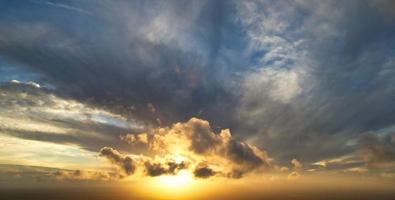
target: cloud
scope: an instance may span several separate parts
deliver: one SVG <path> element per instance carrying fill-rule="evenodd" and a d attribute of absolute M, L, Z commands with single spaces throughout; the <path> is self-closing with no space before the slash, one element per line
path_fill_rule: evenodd
<path fill-rule="evenodd" d="M 0 84 L 0 104 L 2 108 L 0 114 L 0 118 L 2 122 L 0 125 L 0 131 L 4 134 L 15 137 L 26 139 L 65 144 L 75 144 L 84 149 L 94 151 L 106 145 L 111 145 L 121 149 L 128 146 L 119 142 L 119 135 L 132 131 L 141 130 L 145 126 L 130 118 L 126 118 L 110 111 L 98 108 L 92 105 L 64 97 L 53 90 L 46 87 L 39 87 L 28 82 L 13 81 Z"/>
<path fill-rule="evenodd" d="M 158 176 L 166 174 L 174 175 L 178 173 L 179 170 L 185 169 L 189 166 L 188 165 L 185 161 L 180 161 L 182 162 L 178 163 L 174 161 L 168 161 L 164 166 L 160 163 L 152 163 L 148 161 L 144 163 L 145 167 L 145 170 L 148 176 Z"/>
<path fill-rule="evenodd" d="M 347 172 L 360 173 L 360 174 L 368 172 L 368 169 L 363 167 L 353 167 L 355 168 L 350 168 L 343 171 Z"/>
<path fill-rule="evenodd" d="M 215 175 L 217 173 L 212 170 L 212 169 L 205 165 L 198 165 L 194 171 L 193 174 L 194 172 L 195 177 L 202 178 L 208 178 Z"/>
<path fill-rule="evenodd" d="M 196 153 L 201 154 L 207 153 L 210 151 L 214 151 L 216 146 L 217 146 L 222 143 L 222 139 L 226 137 L 228 137 L 228 135 L 218 135 L 212 132 L 211 128 L 208 122 L 209 121 L 201 120 L 196 118 L 192 118 L 185 126 L 181 125 L 182 126 L 178 128 L 182 131 L 186 133 L 191 142 L 190 147 L 190 149 Z"/>
<path fill-rule="evenodd" d="M 299 179 L 301 175 L 297 172 L 295 171 L 293 172 L 291 172 L 287 177 L 287 179 L 292 181 L 295 180 Z"/>
<path fill-rule="evenodd" d="M 101 183 L 107 181 L 112 181 L 117 179 L 116 174 L 110 172 L 99 170 L 74 170 L 59 168 L 43 167 L 23 165 L 18 165 L 0 164 L 0 176 L 2 180 L 8 180 L 6 181 L 1 181 L 0 184 L 3 187 L 18 186 L 22 186 L 26 187 L 34 185 L 39 186 L 37 185 L 43 186 L 44 185 L 49 186 L 71 184 L 82 183 L 86 183 L 90 185 L 96 183 Z"/>
<path fill-rule="evenodd" d="M 359 149 L 358 152 L 363 159 L 367 166 L 371 168 L 393 168 L 395 165 L 395 150 L 393 141 L 388 137 L 379 137 L 378 135 L 370 134 L 365 134 L 361 136 L 358 142 Z"/>
<path fill-rule="evenodd" d="M 187 119 L 203 110 L 203 115 L 213 121 L 218 116 L 225 116 L 222 112 L 232 109 L 222 100 L 231 99 L 230 80 L 226 78 L 232 75 L 224 69 L 233 66 L 228 60 L 229 55 L 225 54 L 228 48 L 222 44 L 222 29 L 227 13 L 217 11 L 226 9 L 227 3 L 220 1 L 200 1 L 184 3 L 177 1 L 157 2 L 131 1 L 101 2 L 90 1 L 82 3 L 73 0 L 66 3 L 38 2 L 48 6 L 40 6 L 36 2 L 4 4 L 13 11 L 2 10 L 0 37 L 0 55 L 38 73 L 65 96 L 112 110 L 113 113 L 136 117 L 154 125 L 160 121 L 165 124 Z M 33 18 L 24 16 L 24 12 L 38 17 Z M 47 40 L 49 45 L 42 45 L 41 40 Z M 81 22 L 80 26 L 66 21 Z M 69 15 L 70 11 L 78 11 L 73 15 Z M 220 123 L 229 119 L 223 117 Z M 88 23 L 93 28 L 86 28 Z M 4 16 L 14 16 L 9 18 Z"/>
<path fill-rule="evenodd" d="M 146 133 L 142 133 L 140 134 L 136 134 L 138 135 L 130 134 L 122 135 L 121 134 L 120 139 L 130 144 L 134 144 L 138 143 L 147 144 L 148 142 L 148 138 L 146 137 L 148 137 Z"/>
<path fill-rule="evenodd" d="M 113 176 L 115 175 L 114 174 L 103 171 L 95 171 L 77 170 L 58 170 L 54 172 L 53 171 L 52 175 L 59 180 L 72 181 L 89 181 L 98 180 L 107 181 L 112 180 L 118 178 Z"/>
<path fill-rule="evenodd" d="M 395 117 L 386 105 L 393 105 L 390 96 L 395 91 L 393 74 L 394 54 L 388 51 L 391 47 L 387 41 L 393 41 L 395 29 L 393 17 L 383 10 L 381 5 L 374 6 L 368 1 L 326 2 L 313 3 L 303 0 L 299 1 L 256 1 L 240 2 L 235 5 L 247 36 L 251 60 L 243 77 L 240 102 L 236 112 L 240 119 L 238 128 L 232 131 L 250 136 L 251 140 L 271 151 L 271 156 L 285 163 L 295 157 L 301 157 L 306 163 L 352 154 L 356 147 L 346 143 L 355 139 L 363 132 L 382 129 L 394 125 Z M 373 23 L 367 24 L 367 19 Z"/>
<path fill-rule="evenodd" d="M 291 162 L 293 166 L 294 170 L 301 170 L 303 166 L 303 164 L 296 159 L 292 159 Z"/>
<path fill-rule="evenodd" d="M 100 156 L 107 158 L 109 161 L 118 166 L 127 174 L 125 175 L 130 175 L 134 173 L 136 169 L 136 165 L 134 160 L 130 157 L 128 156 L 124 156 L 114 149 L 109 147 L 103 147 L 100 151 Z"/>
<path fill-rule="evenodd" d="M 287 180 L 289 180 L 291 181 L 299 179 L 301 176 L 301 172 L 303 169 L 303 164 L 295 158 L 291 160 L 291 164 L 293 165 L 293 171 L 287 175 Z M 287 172 L 288 170 L 288 168 L 279 168 L 281 169 L 277 169 L 281 172 Z M 314 171 L 317 169 L 310 169 L 310 171 Z"/>
<path fill-rule="evenodd" d="M 251 169 L 257 168 L 262 166 L 266 166 L 269 164 L 269 160 L 267 155 L 266 152 L 262 151 L 256 147 L 243 142 L 241 142 L 234 140 L 229 140 L 227 146 L 225 150 L 227 152 L 224 154 L 234 162 L 246 166 L 246 168 Z"/>
<path fill-rule="evenodd" d="M 244 172 L 236 169 L 232 171 L 225 175 L 229 178 L 238 179 L 239 179 L 243 177 L 244 173 Z"/>
<path fill-rule="evenodd" d="M 188 152 L 188 156 L 217 161 L 207 165 L 215 171 L 222 171 L 221 166 L 229 166 L 224 174 L 257 170 L 270 163 L 263 146 L 280 167 L 294 158 L 302 159 L 306 170 L 313 163 L 316 170 L 348 169 L 364 165 L 354 158 L 339 162 L 332 160 L 353 154 L 361 146 L 355 142 L 361 134 L 392 127 L 395 121 L 393 94 L 395 90 L 395 54 L 392 50 L 395 37 L 393 3 L 388 0 L 371 1 L 361 0 L 314 2 L 304 0 L 290 1 L 253 0 L 249 1 L 149 1 L 79 1 L 71 0 L 66 3 L 53 3 L 44 1 L 23 3 L 15 1 L 4 3 L 0 9 L 0 71 L 5 71 L 0 80 L 12 80 L 24 73 L 35 74 L 16 83 L 1 85 L 1 132 L 14 137 L 74 145 L 93 151 L 108 145 L 121 152 L 166 155 L 178 149 L 171 147 L 178 140 L 182 151 Z M 364 149 L 365 159 L 369 166 L 386 164 L 391 151 L 379 138 L 379 142 Z M 195 116 L 210 121 L 211 126 L 201 121 L 183 122 Z M 232 132 L 226 130 L 218 131 L 228 127 Z"/>
<path fill-rule="evenodd" d="M 56 7 L 69 10 L 72 11 L 73 11 L 86 14 L 93 14 L 88 11 L 80 8 L 65 4 L 59 3 L 55 3 L 48 1 L 31 1 L 31 2 L 39 4 L 43 4 L 44 5 Z"/>
<path fill-rule="evenodd" d="M 270 167 L 270 160 L 266 152 L 254 146 L 242 141 L 233 138 L 229 130 L 224 129 L 217 133 L 213 131 L 208 121 L 196 118 L 192 118 L 186 122 L 179 122 L 167 127 L 160 127 L 151 129 L 146 133 L 142 133 L 134 135 L 128 134 L 121 137 L 123 140 L 127 139 L 132 146 L 137 145 L 145 145 L 146 152 L 140 155 L 138 161 L 144 167 L 146 176 L 158 176 L 166 174 L 175 175 L 181 170 L 186 169 L 195 169 L 194 173 L 199 177 L 204 177 L 211 176 L 218 173 L 215 171 L 221 171 L 220 175 L 225 177 L 234 178 L 241 178 L 244 173 L 252 172 L 262 170 Z M 115 165 L 122 165 L 124 156 L 119 154 L 119 152 L 110 148 L 103 148 L 101 154 L 106 150 L 107 154 L 114 154 L 109 157 L 113 160 Z M 143 134 L 145 142 L 136 143 Z"/>
<path fill-rule="evenodd" d="M 166 153 L 171 153 L 175 151 L 187 152 L 188 154 L 192 153 L 194 155 L 209 159 L 211 157 L 219 157 L 227 162 L 230 162 L 236 168 L 240 168 L 241 171 L 249 171 L 263 167 L 268 167 L 270 162 L 266 152 L 254 146 L 232 138 L 230 131 L 228 129 L 224 129 L 217 133 L 213 132 L 208 121 L 196 118 L 191 118 L 189 121 L 176 123 L 170 127 L 160 128 L 152 130 L 152 139 L 148 140 L 151 150 Z"/>
<path fill-rule="evenodd" d="M 252 73 L 245 78 L 245 82 L 243 84 L 244 94 L 244 98 L 249 101 L 252 101 L 247 103 L 254 103 L 256 104 L 264 98 L 268 98 L 273 101 L 278 101 L 283 103 L 287 103 L 302 92 L 301 84 L 302 78 L 302 74 L 295 70 L 284 69 L 278 68 L 265 68 L 258 71 Z"/>
<path fill-rule="evenodd" d="M 350 154 L 334 158 L 326 159 L 315 162 L 311 164 L 312 169 L 317 170 L 324 170 L 328 171 L 335 170 L 345 171 L 349 171 L 353 169 L 365 168 L 364 163 L 360 158 L 361 157 L 357 156 L 353 153 Z"/>

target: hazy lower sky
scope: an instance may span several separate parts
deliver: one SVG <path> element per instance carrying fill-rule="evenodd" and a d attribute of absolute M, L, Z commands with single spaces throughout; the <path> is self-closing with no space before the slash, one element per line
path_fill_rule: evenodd
<path fill-rule="evenodd" d="M 395 2 L 390 0 L 151 0 L 0 0 L 0 192 L 9 199 L 44 199 L 48 198 L 89 199 L 149 199 L 153 198 L 174 199 L 256 198 L 261 199 L 358 199 L 393 198 L 395 179 Z M 86 188 L 86 196 L 81 196 L 75 188 Z"/>

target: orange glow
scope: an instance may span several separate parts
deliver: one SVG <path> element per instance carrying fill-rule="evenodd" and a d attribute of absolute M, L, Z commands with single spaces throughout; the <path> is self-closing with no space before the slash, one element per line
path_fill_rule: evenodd
<path fill-rule="evenodd" d="M 164 188 L 172 190 L 176 188 L 177 189 L 190 187 L 193 183 L 194 182 L 193 177 L 193 176 L 189 171 L 183 170 L 176 175 L 167 175 L 158 177 L 156 181 L 159 186 Z"/>

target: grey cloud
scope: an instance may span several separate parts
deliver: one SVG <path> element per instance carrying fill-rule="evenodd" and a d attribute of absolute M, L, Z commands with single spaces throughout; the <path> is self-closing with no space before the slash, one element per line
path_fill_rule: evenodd
<path fill-rule="evenodd" d="M 95 183 L 117 179 L 117 174 L 105 171 L 95 170 L 73 170 L 56 168 L 44 167 L 22 165 L 18 165 L 0 164 L 0 186 L 4 188 L 17 185 L 26 187 L 48 185 L 68 184 L 69 183 L 75 184 L 76 183 L 86 183 L 90 184 Z"/>
<path fill-rule="evenodd" d="M 347 143 L 362 133 L 368 131 L 381 129 L 393 125 L 395 120 L 392 97 L 395 90 L 394 67 L 394 54 L 389 51 L 395 40 L 394 17 L 385 12 L 379 6 L 372 6 L 369 1 L 337 1 L 333 2 L 289 1 L 252 1 L 240 3 L 238 10 L 243 16 L 246 29 L 252 36 L 250 40 L 252 52 L 263 52 L 252 71 L 246 74 L 241 93 L 241 104 L 237 112 L 244 123 L 232 131 L 250 135 L 251 139 L 262 145 L 272 156 L 285 163 L 295 157 L 302 158 L 305 162 L 351 154 L 356 147 Z M 288 10 L 279 13 L 278 10 Z"/>
<path fill-rule="evenodd" d="M 246 143 L 238 141 L 232 139 L 229 142 L 226 149 L 225 148 L 226 154 L 225 152 L 226 156 L 236 163 L 243 165 L 248 169 L 252 169 L 257 168 L 263 166 L 268 166 L 268 165 L 267 161 L 262 158 L 262 156 L 257 155 L 256 151 L 249 145 Z"/>
<path fill-rule="evenodd" d="M 189 2 L 170 1 L 166 2 L 120 1 L 109 2 L 88 1 L 80 4 L 81 9 L 89 11 L 93 16 L 77 15 L 70 15 L 66 9 L 58 12 L 51 12 L 60 8 L 52 6 L 45 7 L 27 3 L 19 9 L 12 12 L 1 12 L 6 17 L 1 19 L 0 40 L 0 53 L 11 60 L 22 63 L 40 73 L 64 95 L 107 108 L 124 115 L 134 116 L 157 125 L 157 119 L 166 124 L 176 121 L 184 120 L 204 110 L 203 116 L 213 121 L 224 112 L 233 108 L 222 101 L 226 98 L 230 104 L 232 97 L 231 92 L 226 88 L 231 84 L 227 84 L 226 74 L 219 74 L 223 65 L 217 64 L 222 46 L 221 32 L 226 12 L 218 12 L 218 9 L 226 9 L 223 1 Z M 153 109 L 145 107 L 149 102 L 156 107 L 156 113 L 146 112 Z M 26 19 L 24 11 L 38 17 Z M 78 21 L 78 23 L 67 23 L 68 20 Z M 208 69 L 212 65 L 216 65 L 215 69 Z M 222 123 L 228 119 L 217 120 Z M 194 35 L 198 31 L 203 34 Z"/>
<path fill-rule="evenodd" d="M 167 163 L 168 167 L 168 173 L 173 174 L 177 173 L 179 170 L 188 168 L 188 163 L 185 161 L 180 162 L 182 163 L 178 163 L 171 161 L 170 161 Z"/>
<path fill-rule="evenodd" d="M 114 173 L 110 173 L 103 171 L 95 171 L 75 170 L 57 170 L 52 173 L 52 175 L 56 178 L 60 180 L 73 181 L 101 181 L 106 181 L 115 179 L 119 178 Z"/>
<path fill-rule="evenodd" d="M 185 129 L 186 134 L 190 137 L 191 144 L 190 148 L 198 154 L 213 153 L 217 152 L 235 163 L 243 166 L 247 170 L 253 169 L 269 165 L 267 161 L 268 157 L 265 152 L 244 142 L 238 140 L 231 137 L 230 133 L 226 132 L 230 130 L 223 130 L 219 133 L 214 133 L 207 121 L 194 118 L 187 122 L 188 125 Z"/>
<path fill-rule="evenodd" d="M 233 171 L 227 174 L 226 176 L 229 178 L 238 179 L 242 178 L 242 177 L 244 173 L 245 172 L 243 172 L 239 170 L 233 170 Z"/>
<path fill-rule="evenodd" d="M 195 177 L 200 178 L 208 178 L 215 175 L 216 173 L 216 172 L 207 166 L 205 165 L 201 165 L 197 166 L 193 173 L 194 173 Z"/>
<path fill-rule="evenodd" d="M 160 176 L 165 174 L 169 174 L 173 175 L 177 174 L 179 170 L 185 169 L 189 166 L 188 165 L 185 161 L 180 162 L 182 163 L 177 163 L 173 161 L 170 161 L 168 162 L 164 165 L 160 163 L 153 163 L 149 161 L 148 161 L 144 163 L 145 167 L 145 170 L 148 176 Z"/>
<path fill-rule="evenodd" d="M 370 134 L 365 134 L 361 136 L 358 142 L 359 149 L 358 152 L 363 159 L 367 166 L 373 168 L 391 168 L 395 166 L 395 144 L 390 137 L 379 137 L 378 135 Z"/>
<path fill-rule="evenodd" d="M 130 119 L 126 119 L 121 116 L 117 115 L 105 110 L 99 109 L 91 105 L 63 97 L 52 90 L 44 87 L 39 88 L 27 83 L 8 82 L 0 85 L 0 100 L 1 110 L 0 116 L 2 123 L 0 126 L 0 131 L 5 134 L 26 139 L 44 141 L 67 144 L 75 144 L 80 146 L 85 149 L 96 152 L 100 148 L 107 145 L 111 145 L 124 150 L 130 148 L 125 144 L 119 143 L 119 135 L 126 132 L 142 130 L 143 125 Z"/>
<path fill-rule="evenodd" d="M 222 144 L 222 140 L 221 139 L 218 135 L 213 132 L 210 126 L 207 122 L 203 121 L 195 120 L 192 124 L 191 122 L 186 131 L 190 139 L 191 143 L 190 149 L 195 152 L 199 154 L 203 154 L 213 150 L 217 147 L 215 146 Z M 192 130 L 187 130 L 190 129 Z"/>
<path fill-rule="evenodd" d="M 100 156 L 107 158 L 110 161 L 114 164 L 120 167 L 126 174 L 127 175 L 131 175 L 135 172 L 136 168 L 136 166 L 135 162 L 131 157 L 122 155 L 116 150 L 110 147 L 103 147 L 100 151 Z"/>
<path fill-rule="evenodd" d="M 164 167 L 161 167 L 163 166 L 159 163 L 155 163 L 151 164 L 150 162 L 146 162 L 145 165 L 147 175 L 152 176 L 159 176 L 168 172 L 167 171 Z"/>

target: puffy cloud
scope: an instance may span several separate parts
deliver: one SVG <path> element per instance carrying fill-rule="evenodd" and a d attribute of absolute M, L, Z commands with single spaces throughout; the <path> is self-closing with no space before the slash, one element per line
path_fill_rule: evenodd
<path fill-rule="evenodd" d="M 166 174 L 170 174 L 174 175 L 190 166 L 190 168 L 195 168 L 194 174 L 198 177 L 205 177 L 217 174 L 215 171 L 221 171 L 220 175 L 232 178 L 240 178 L 244 173 L 267 168 L 270 164 L 270 160 L 266 152 L 256 147 L 245 142 L 234 139 L 228 129 L 224 129 L 217 133 L 213 131 L 208 121 L 196 118 L 192 118 L 186 122 L 179 122 L 167 127 L 161 127 L 152 129 L 145 133 L 133 135 L 131 133 L 121 137 L 123 140 L 127 140 L 131 145 L 135 145 L 142 134 L 145 141 L 139 145 L 144 145 L 147 151 L 141 156 L 144 156 L 143 163 L 146 174 L 150 176 L 158 176 Z M 124 156 L 120 155 L 118 151 L 110 148 L 103 148 L 100 153 L 112 154 L 109 156 L 115 165 L 122 165 Z M 203 168 L 201 163 L 205 163 Z"/>
<path fill-rule="evenodd" d="M 145 133 L 140 133 L 142 134 L 133 135 L 135 134 L 130 134 L 122 135 L 120 136 L 121 140 L 125 141 L 130 144 L 134 144 L 139 143 L 147 144 L 148 143 L 147 134 Z"/>
<path fill-rule="evenodd" d="M 212 158 L 218 157 L 226 162 L 230 162 L 235 168 L 239 168 L 243 171 L 249 171 L 263 167 L 267 167 L 269 164 L 269 158 L 265 152 L 254 146 L 232 138 L 230 131 L 228 129 L 224 129 L 217 133 L 213 132 L 208 121 L 196 118 L 193 118 L 188 121 L 183 123 L 179 122 L 170 127 L 156 129 L 152 131 L 152 138 L 149 144 L 152 150 L 159 150 L 159 152 L 172 153 L 170 152 L 179 151 L 184 152 L 188 154 L 193 153 L 193 156 L 197 156 L 209 161 Z"/>
<path fill-rule="evenodd" d="M 202 178 L 208 178 L 215 175 L 217 173 L 214 171 L 206 165 L 198 165 L 194 171 L 193 174 L 194 172 L 195 177 Z"/>
<path fill-rule="evenodd" d="M 207 153 L 212 150 L 215 150 L 216 147 L 223 142 L 221 136 L 223 135 L 218 135 L 212 132 L 211 128 L 208 122 L 209 121 L 202 120 L 195 118 L 193 118 L 185 124 L 180 127 L 180 131 L 183 131 L 188 137 L 191 143 L 189 148 L 196 153 L 200 154 Z"/>
<path fill-rule="evenodd" d="M 162 168 L 161 164 L 157 163 L 152 164 L 148 162 L 146 162 L 145 165 L 146 169 L 146 173 L 150 176 L 159 176 L 163 174 L 167 173 L 167 171 L 163 166 Z"/>
<path fill-rule="evenodd" d="M 233 139 L 229 140 L 225 150 L 227 152 L 224 154 L 234 162 L 245 166 L 247 169 L 251 169 L 256 168 L 262 166 L 267 166 L 269 163 L 267 154 L 256 147 L 243 142 L 237 141 Z"/>
<path fill-rule="evenodd" d="M 180 161 L 182 162 L 178 163 L 174 161 L 169 161 L 164 165 L 160 163 L 152 163 L 148 161 L 144 163 L 145 167 L 146 174 L 150 176 L 158 176 L 166 174 L 170 174 L 173 175 L 177 174 L 179 170 L 185 169 L 188 167 L 188 163 L 184 162 L 186 161 Z"/>
<path fill-rule="evenodd" d="M 136 165 L 134 160 L 130 157 L 129 156 L 125 156 L 121 154 L 116 150 L 112 148 L 108 147 L 103 147 L 100 151 L 100 156 L 102 156 L 108 159 L 109 161 L 118 166 L 128 175 L 130 175 L 134 173 L 136 169 Z"/>

